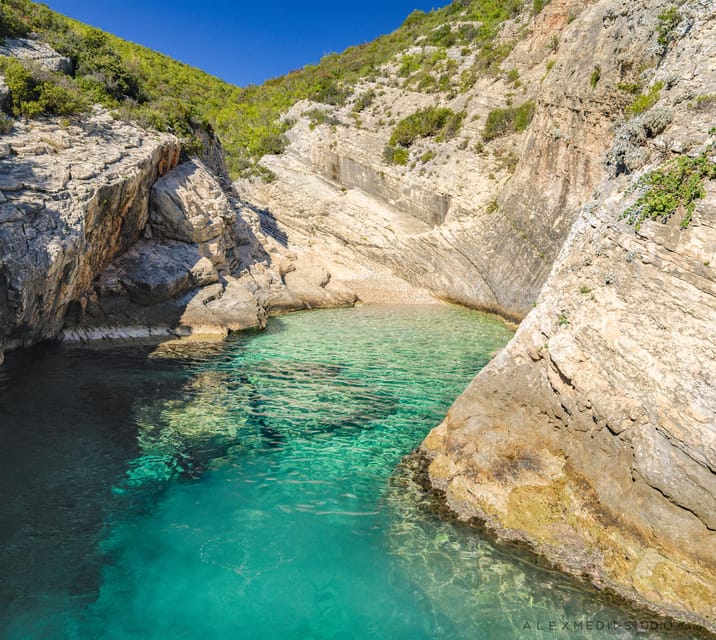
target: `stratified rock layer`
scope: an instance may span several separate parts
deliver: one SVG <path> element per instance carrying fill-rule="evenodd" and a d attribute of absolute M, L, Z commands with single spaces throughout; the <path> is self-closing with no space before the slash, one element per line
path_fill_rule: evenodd
<path fill-rule="evenodd" d="M 666 223 L 645 221 L 637 232 L 620 217 L 637 196 L 631 191 L 639 174 L 629 174 L 636 166 L 651 169 L 677 155 L 706 153 L 713 160 L 715 111 L 696 107 L 695 96 L 715 93 L 716 21 L 712 4 L 704 2 L 682 7 L 682 35 L 657 66 L 654 81 L 664 82 L 660 99 L 646 116 L 623 125 L 604 161 L 610 174 L 576 221 L 535 308 L 520 327 L 513 341 L 473 382 L 423 444 L 433 486 L 444 492 L 449 505 L 463 517 L 484 519 L 501 534 L 526 540 L 561 566 L 646 605 L 716 630 L 716 263 L 716 183 L 705 181 L 706 197 L 699 200 L 691 223 L 685 230 L 680 224 L 684 209 Z M 628 9 L 611 2 L 599 2 L 582 19 L 617 24 L 638 9 L 644 23 L 656 15 L 657 3 L 630 3 Z M 624 140 L 628 140 L 629 162 L 613 162 L 626 158 Z"/>
<path fill-rule="evenodd" d="M 16 124 L 12 133 L 2 139 L 7 146 L 0 164 L 0 343 L 6 349 L 21 347 L 59 335 L 71 304 L 81 304 L 92 291 L 95 280 L 112 259 L 128 250 L 140 237 L 147 222 L 149 190 L 156 179 L 179 162 L 179 143 L 174 137 L 152 133 L 115 121 L 107 113 L 97 113 L 82 123 L 63 128 L 53 121 L 35 122 L 30 125 Z"/>

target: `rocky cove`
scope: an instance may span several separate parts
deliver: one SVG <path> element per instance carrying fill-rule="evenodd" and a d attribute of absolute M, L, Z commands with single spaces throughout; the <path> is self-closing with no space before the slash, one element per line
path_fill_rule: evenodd
<path fill-rule="evenodd" d="M 269 315 L 295 310 L 379 302 L 444 300 L 496 313 L 520 324 L 515 337 L 476 377 L 420 447 L 415 463 L 455 515 L 466 521 L 480 521 L 502 539 L 521 541 L 562 569 L 647 608 L 716 631 L 716 273 L 716 190 L 708 177 L 685 225 L 686 203 L 673 216 L 631 224 L 624 216 L 640 194 L 640 178 L 679 159 L 702 157 L 713 163 L 716 120 L 716 13 L 707 0 L 678 4 L 679 20 L 664 26 L 672 1 L 552 0 L 537 14 L 505 22 L 498 37 L 517 42 L 500 65 L 514 74 L 481 76 L 467 91 L 440 97 L 440 104 L 463 116 L 460 134 L 452 139 L 417 138 L 405 165 L 385 161 L 384 148 L 396 121 L 436 103 L 436 96 L 402 87 L 400 59 L 355 87 L 355 95 L 373 95 L 368 109 L 300 101 L 287 110 L 287 149 L 260 161 L 276 178 L 269 182 L 243 177 L 230 185 L 217 138 L 206 132 L 199 157 L 190 158 L 177 137 L 121 121 L 102 108 L 68 122 L 56 117 L 17 123 L 0 140 L 0 351 L 10 351 L 57 338 L 66 342 L 134 338 L 223 337 L 236 330 L 265 326 Z M 488 140 L 484 130 L 493 110 L 534 102 L 534 113 L 528 126 Z M 471 54 L 452 46 L 446 51 L 456 78 L 467 67 Z"/>

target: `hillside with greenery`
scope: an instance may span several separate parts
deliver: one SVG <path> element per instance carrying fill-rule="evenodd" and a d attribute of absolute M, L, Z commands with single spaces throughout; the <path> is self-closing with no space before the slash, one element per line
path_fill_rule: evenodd
<path fill-rule="evenodd" d="M 342 105 L 352 98 L 355 83 L 377 76 L 382 65 L 397 59 L 407 87 L 433 92 L 454 89 L 449 77 L 449 60 L 440 52 L 457 45 L 478 51 L 473 69 L 459 77 L 459 90 L 471 87 L 480 73 L 488 73 L 511 51 L 510 43 L 495 44 L 500 23 L 522 11 L 526 3 L 521 0 L 456 0 L 447 7 L 429 12 L 414 11 L 399 29 L 372 42 L 349 48 L 344 53 L 328 55 L 319 62 L 260 85 L 238 88 L 180 62 L 55 13 L 43 5 L 26 0 L 4 0 L 0 8 L 0 37 L 18 37 L 34 32 L 73 63 L 73 77 L 49 72 L 7 59 L 0 59 L 0 69 L 13 93 L 11 109 L 15 116 L 34 117 L 43 113 L 68 114 L 84 111 L 97 102 L 115 111 L 118 117 L 126 118 L 191 139 L 195 125 L 212 126 L 224 144 L 229 170 L 233 177 L 255 173 L 258 159 L 268 153 L 280 153 L 286 144 L 283 135 L 290 123 L 282 122 L 279 116 L 299 100 L 309 99 L 331 105 Z M 418 42 L 435 48 L 430 61 L 403 54 Z M 438 63 L 445 65 L 443 76 L 437 79 L 427 72 Z M 537 12 L 545 2 L 528 3 Z"/>

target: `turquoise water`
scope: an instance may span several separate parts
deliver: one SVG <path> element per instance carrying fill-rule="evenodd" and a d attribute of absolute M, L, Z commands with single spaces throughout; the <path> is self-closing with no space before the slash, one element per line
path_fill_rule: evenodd
<path fill-rule="evenodd" d="M 50 350 L 12 358 L 0 377 L 0 411 L 4 461 L 0 474 L 5 496 L 0 522 L 0 637 L 11 639 L 193 639 L 528 638 L 632 638 L 642 635 L 624 628 L 637 620 L 659 624 L 612 604 L 583 586 L 537 565 L 520 551 L 492 543 L 475 529 L 439 514 L 439 502 L 417 482 L 413 461 L 400 462 L 442 418 L 453 400 L 512 334 L 498 320 L 445 305 L 420 307 L 374 307 L 295 314 L 272 320 L 266 332 L 241 334 L 222 345 L 176 349 Z M 676 637 L 675 632 L 650 632 L 647 637 Z"/>

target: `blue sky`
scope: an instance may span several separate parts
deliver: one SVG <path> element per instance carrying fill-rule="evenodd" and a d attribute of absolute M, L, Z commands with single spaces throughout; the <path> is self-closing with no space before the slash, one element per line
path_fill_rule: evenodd
<path fill-rule="evenodd" d="M 357 2 L 318 0 L 313 2 L 260 0 L 252 2 L 221 0 L 43 0 L 50 8 L 73 18 L 111 32 L 121 37 L 154 49 L 239 85 L 256 84 L 318 60 L 327 53 L 342 51 L 349 46 L 371 40 L 398 27 L 413 9 L 427 10 L 449 4 L 449 0 L 361 0 Z"/>

